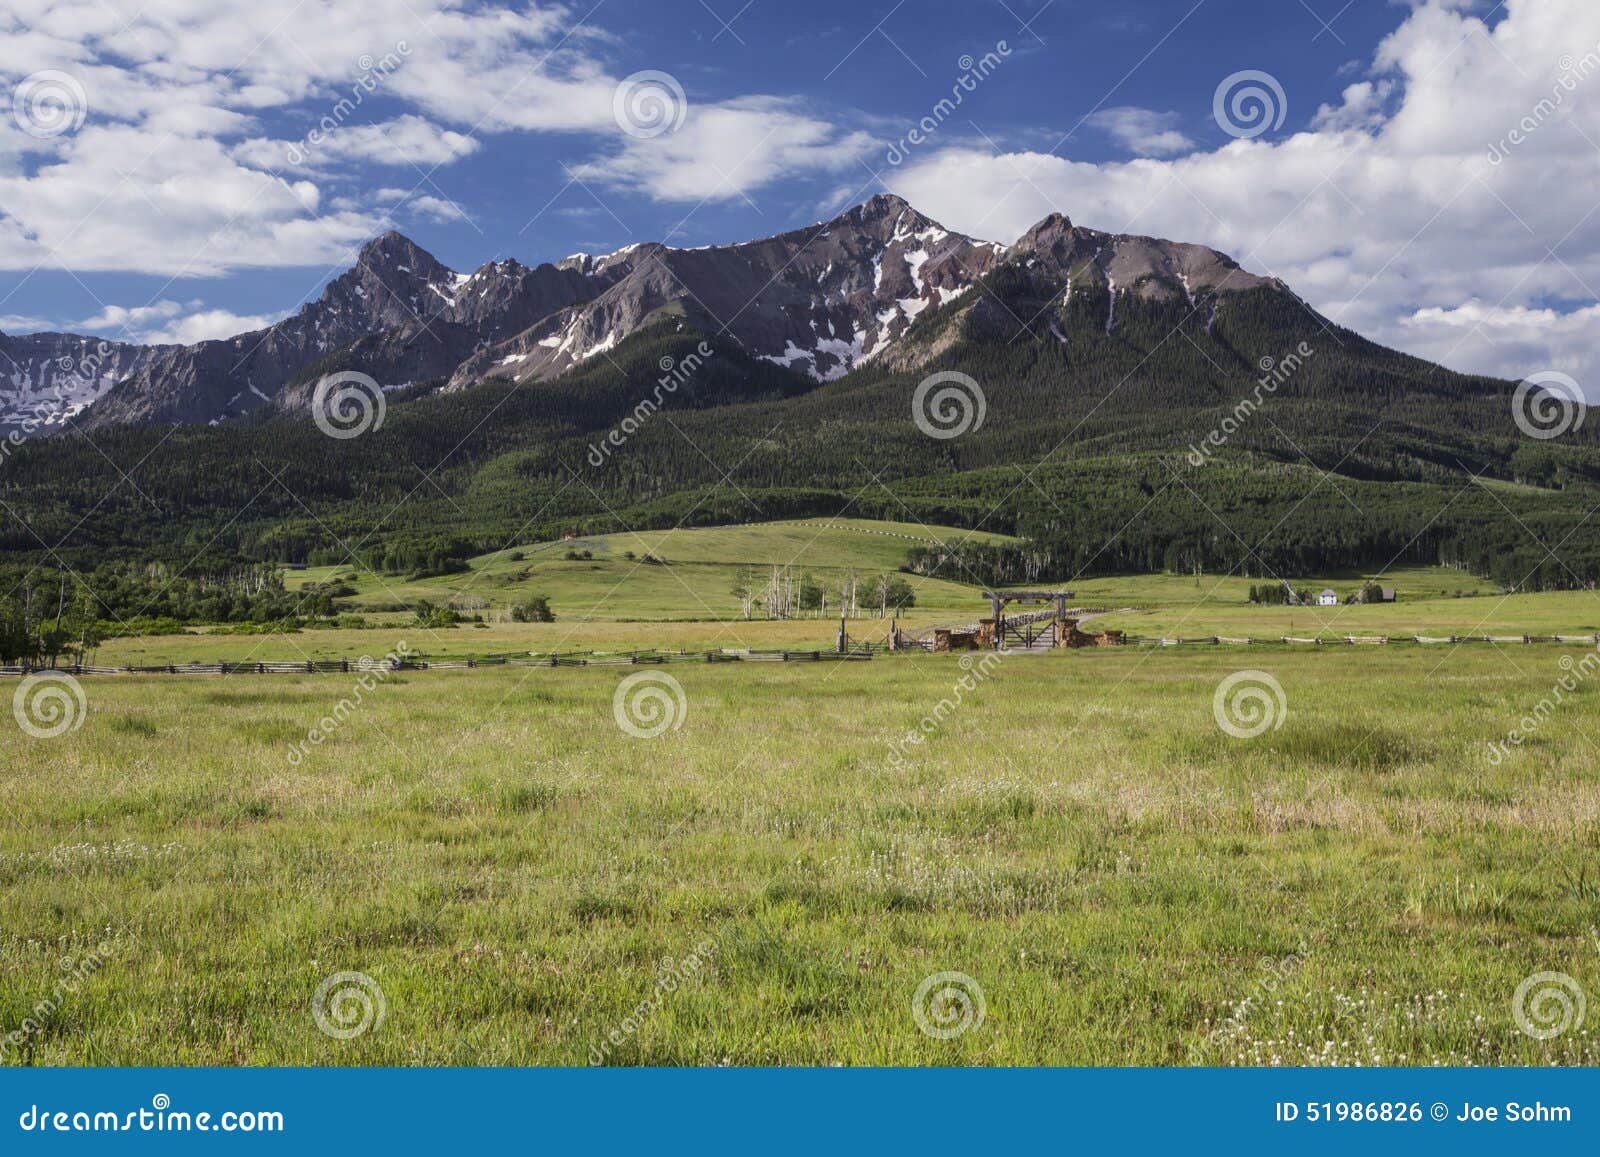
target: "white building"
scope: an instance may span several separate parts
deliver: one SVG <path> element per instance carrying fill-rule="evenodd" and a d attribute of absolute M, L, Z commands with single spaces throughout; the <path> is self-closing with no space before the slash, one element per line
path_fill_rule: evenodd
<path fill-rule="evenodd" d="M 1323 589 L 1317 597 L 1317 603 L 1321 606 L 1335 606 L 1339 604 L 1339 599 L 1337 594 L 1331 589 Z"/>

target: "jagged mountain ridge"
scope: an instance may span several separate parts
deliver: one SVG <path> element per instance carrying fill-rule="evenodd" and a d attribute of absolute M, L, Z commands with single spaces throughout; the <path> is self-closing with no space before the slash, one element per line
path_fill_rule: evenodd
<path fill-rule="evenodd" d="M 60 431 L 109 391 L 117 382 L 133 376 L 177 346 L 130 344 L 66 333 L 38 333 L 13 337 L 0 333 L 0 434 L 41 435 Z"/>
<path fill-rule="evenodd" d="M 1008 307 L 991 293 L 969 291 L 1000 270 L 1040 281 L 1042 294 L 1106 293 L 1106 333 L 1114 332 L 1117 302 L 1132 297 L 1200 304 L 1230 291 L 1285 285 L 1247 273 L 1228 257 L 1203 246 L 1084 229 L 1053 213 L 1010 247 L 949 231 L 895 195 L 882 194 L 815 226 L 732 245 L 683 250 L 646 242 L 600 257 L 581 254 L 530 268 L 513 259 L 487 263 L 469 275 L 454 272 L 400 233 L 389 232 L 364 245 L 354 265 L 296 313 L 266 329 L 188 346 L 142 347 L 120 343 L 109 370 L 75 398 L 70 413 L 91 426 L 222 422 L 254 413 L 301 410 L 309 404 L 317 368 L 333 363 L 367 373 L 387 389 L 442 379 L 454 391 L 491 377 L 533 382 L 558 378 L 655 322 L 674 318 L 815 382 L 829 382 L 883 357 L 886 370 L 924 362 L 941 352 L 938 345 L 912 351 L 895 348 L 919 319 L 951 312 L 973 332 L 1004 323 Z M 49 375 L 38 372 L 41 357 L 98 340 L 62 334 L 0 340 L 35 343 L 25 352 L 36 370 L 15 372 L 6 410 L 15 410 L 49 387 Z"/>

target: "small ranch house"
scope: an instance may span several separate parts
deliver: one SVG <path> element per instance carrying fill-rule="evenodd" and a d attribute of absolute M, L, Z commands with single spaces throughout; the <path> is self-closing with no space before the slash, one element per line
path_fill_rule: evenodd
<path fill-rule="evenodd" d="M 1331 589 L 1324 589 L 1317 595 L 1317 604 L 1321 606 L 1335 606 L 1339 604 L 1339 596 Z"/>

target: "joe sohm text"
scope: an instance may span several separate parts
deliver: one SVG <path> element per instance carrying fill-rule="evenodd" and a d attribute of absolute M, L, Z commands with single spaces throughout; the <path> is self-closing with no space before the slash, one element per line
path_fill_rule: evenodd
<path fill-rule="evenodd" d="M 1438 1100 L 1426 1106 L 1421 1102 L 1371 1100 L 1367 1101 L 1274 1102 L 1275 1121 L 1282 1123 L 1362 1122 L 1367 1123 L 1406 1123 L 1428 1120 L 1433 1122 L 1515 1124 L 1544 1123 L 1570 1123 L 1572 1119 L 1571 1107 L 1545 1104 L 1537 1100 L 1530 1105 L 1511 1100 L 1501 1105 L 1481 1105 L 1468 1101 L 1450 1104 Z"/>

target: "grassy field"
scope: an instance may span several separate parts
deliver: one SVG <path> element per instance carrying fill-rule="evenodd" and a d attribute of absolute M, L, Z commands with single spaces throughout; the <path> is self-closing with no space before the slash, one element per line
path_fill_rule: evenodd
<path fill-rule="evenodd" d="M 413 650 L 440 658 L 521 652 L 834 646 L 838 619 L 744 620 L 732 589 L 739 576 L 764 573 L 774 559 L 808 558 L 807 569 L 818 575 L 876 574 L 895 569 L 903 561 L 910 534 L 958 536 L 964 532 L 860 520 L 829 528 L 807 522 L 600 537 L 530 549 L 522 563 L 497 555 L 478 560 L 472 573 L 411 582 L 356 576 L 357 603 L 375 607 L 424 597 L 437 604 L 482 602 L 489 622 L 448 628 L 417 628 L 410 613 L 365 612 L 374 630 L 321 629 L 255 636 L 209 633 L 203 628 L 182 635 L 111 639 L 97 649 L 92 661 L 109 665 L 344 658 L 386 653 L 388 636 L 405 637 Z M 1107 611 L 1094 626 L 1121 628 L 1140 638 L 1220 635 L 1274 640 L 1282 636 L 1600 634 L 1600 593 L 1579 591 L 1506 596 L 1472 575 L 1442 568 L 1398 568 L 1379 575 L 1347 574 L 1306 579 L 1299 586 L 1350 594 L 1375 577 L 1398 591 L 1397 603 L 1359 606 L 1287 607 L 1251 605 L 1247 593 L 1256 580 L 1231 576 L 1136 575 L 1083 579 L 1069 583 L 1077 604 Z M 917 605 L 900 618 L 909 630 L 972 622 L 990 611 L 979 586 L 905 576 L 916 587 Z M 528 594 L 550 592 L 556 623 L 522 624 L 505 621 L 504 608 Z M 862 617 L 848 624 L 852 639 L 881 642 L 888 632 L 888 621 Z M 345 568 L 325 568 L 289 574 L 291 588 L 353 574 Z M 569 561 L 558 556 L 583 543 L 595 559 Z M 639 563 L 648 550 L 670 560 L 666 567 Z M 518 577 L 532 566 L 535 578 Z"/>
<path fill-rule="evenodd" d="M 1005 542 L 1004 536 L 914 524 L 852 519 L 832 519 L 592 536 L 511 548 L 470 560 L 470 573 L 416 580 L 375 574 L 352 567 L 322 567 L 287 573 L 285 581 L 290 590 L 338 579 L 358 592 L 346 600 L 357 612 L 423 600 L 497 613 L 531 595 L 544 595 L 561 619 L 591 621 L 740 619 L 743 610 L 733 588 L 752 579 L 761 584 L 775 564 L 809 572 L 832 593 L 852 572 L 863 579 L 899 569 L 911 547 L 943 541 Z M 920 608 L 969 614 L 974 605 L 970 586 L 909 575 Z M 648 554 L 666 565 L 641 563 Z M 568 559 L 567 553 L 590 554 L 592 558 Z"/>
<path fill-rule="evenodd" d="M 1556 971 L 1600 995 L 1600 765 L 1594 725 L 1600 692 L 1587 680 L 1498 763 L 1487 748 L 1552 690 L 1562 649 L 1541 646 L 1508 657 L 1493 650 L 1136 651 L 1014 656 L 987 670 L 927 655 L 834 665 L 674 665 L 676 728 L 642 739 L 618 726 L 613 698 L 629 668 L 401 673 L 359 691 L 348 677 L 84 679 L 82 726 L 50 740 L 0 730 L 0 1032 L 39 1019 L 5 1055 L 8 1063 L 657 1064 L 1600 1063 L 1593 1024 L 1539 1041 L 1516 1028 L 1512 995 L 1530 974 Z M 1245 665 L 1265 667 L 1284 690 L 1280 727 L 1244 740 L 1224 732 L 1213 712 L 1218 682 Z M 311 1006 L 319 985 L 339 972 L 362 972 L 383 995 L 384 1019 L 348 1041 L 318 1031 Z M 950 1040 L 920 1032 L 911 1007 L 921 981 L 940 972 L 963 972 L 983 994 L 986 1016 Z M 42 1018 L 36 1008 L 94 950 L 102 963 Z M 352 695 L 362 701 L 295 761 L 288 754 Z M 924 717 L 940 718 L 922 744 L 894 745 Z M 399 636 L 370 631 L 364 650 L 382 654 Z"/>
<path fill-rule="evenodd" d="M 1005 656 L 883 655 L 872 661 L 261 677 L 83 677 L 79 727 L 51 739 L 0 729 L 0 998 L 0 1053 L 5 1063 L 388 1064 L 1598 1064 L 1593 1023 L 1538 1040 L 1518 1027 L 1519 985 L 1543 972 L 1600 999 L 1600 698 L 1581 647 L 1120 649 Z M 733 585 L 786 563 L 834 581 L 896 570 L 910 545 L 963 532 L 853 520 L 607 536 L 484 556 L 468 574 L 405 582 L 333 568 L 291 573 L 290 585 L 349 578 L 370 628 L 109 640 L 92 658 L 103 665 L 382 656 L 400 644 L 425 655 L 832 646 L 837 620 L 743 621 Z M 1138 636 L 1593 633 L 1600 630 L 1600 594 L 1505 595 L 1456 570 L 1387 571 L 1397 604 L 1319 608 L 1250 606 L 1248 578 L 1146 574 L 1073 581 L 1074 601 Z M 988 612 L 976 586 L 920 579 L 909 627 L 968 622 Z M 482 609 L 490 623 L 430 630 L 385 607 L 424 599 Z M 646 715 L 623 681 L 644 675 L 673 725 L 651 738 Z M 534 592 L 551 598 L 556 623 L 504 622 L 506 607 Z M 1271 723 L 1247 738 L 1249 704 L 1218 691 L 1240 670 Z M 982 1020 L 917 996 L 929 985 L 983 1004 Z M 1352 593 L 1374 574 L 1297 579 L 1297 586 Z M 879 642 L 889 624 L 862 618 L 851 637 Z M 1560 1014 L 1542 979 L 1535 1014 Z M 1515 727 L 1525 742 L 1492 750 Z"/>

